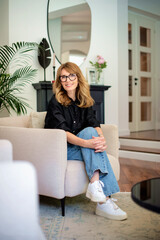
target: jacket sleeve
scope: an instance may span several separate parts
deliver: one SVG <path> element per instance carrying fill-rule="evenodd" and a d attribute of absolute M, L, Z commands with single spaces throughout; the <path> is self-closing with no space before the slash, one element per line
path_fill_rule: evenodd
<path fill-rule="evenodd" d="M 53 96 L 49 103 L 47 112 L 45 120 L 45 124 L 44 128 L 45 128 L 62 129 L 66 131 L 71 131 L 71 129 L 69 128 L 63 113 L 63 108 L 61 104 L 57 102 L 54 96 Z"/>
<path fill-rule="evenodd" d="M 90 107 L 87 109 L 86 120 L 86 127 L 100 127 L 100 122 L 97 120 L 92 107 Z"/>

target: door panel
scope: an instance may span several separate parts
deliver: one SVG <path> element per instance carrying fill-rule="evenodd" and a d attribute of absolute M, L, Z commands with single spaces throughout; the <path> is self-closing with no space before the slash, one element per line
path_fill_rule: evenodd
<path fill-rule="evenodd" d="M 129 88 L 129 123 L 130 131 L 137 131 L 154 129 L 154 94 L 153 89 L 154 91 L 154 29 L 154 21 L 144 16 L 143 16 L 129 12 L 128 36 L 128 40 L 129 70 L 128 82 Z"/>

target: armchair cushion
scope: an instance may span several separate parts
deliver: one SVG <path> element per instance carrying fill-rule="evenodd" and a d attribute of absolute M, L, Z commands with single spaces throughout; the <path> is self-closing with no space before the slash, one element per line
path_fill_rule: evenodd
<path fill-rule="evenodd" d="M 67 161 L 67 167 L 66 171 L 65 184 L 64 189 L 65 187 L 65 192 L 66 196 L 71 197 L 84 193 L 86 191 L 89 181 L 89 180 L 86 173 L 85 168 L 84 162 L 76 160 L 71 160 Z"/>
<path fill-rule="evenodd" d="M 47 112 L 34 112 L 34 111 L 30 113 L 29 123 L 29 127 L 32 128 L 44 128 L 44 124 L 46 113 Z"/>

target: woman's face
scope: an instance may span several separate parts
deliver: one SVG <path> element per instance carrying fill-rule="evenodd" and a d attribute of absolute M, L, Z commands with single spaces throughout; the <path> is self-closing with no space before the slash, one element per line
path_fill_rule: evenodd
<path fill-rule="evenodd" d="M 65 90 L 67 91 L 68 95 L 73 94 L 75 95 L 77 86 L 78 86 L 78 76 L 77 78 L 76 74 L 71 74 L 64 69 L 62 69 L 60 79 L 62 85 Z"/>

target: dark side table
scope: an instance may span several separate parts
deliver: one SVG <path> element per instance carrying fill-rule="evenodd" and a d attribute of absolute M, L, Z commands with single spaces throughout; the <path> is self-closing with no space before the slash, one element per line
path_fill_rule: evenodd
<path fill-rule="evenodd" d="M 133 200 L 134 201 L 139 205 L 149 210 L 153 211 L 157 213 L 160 213 L 160 178 L 153 178 L 135 184 L 132 188 L 131 191 L 131 196 Z"/>

